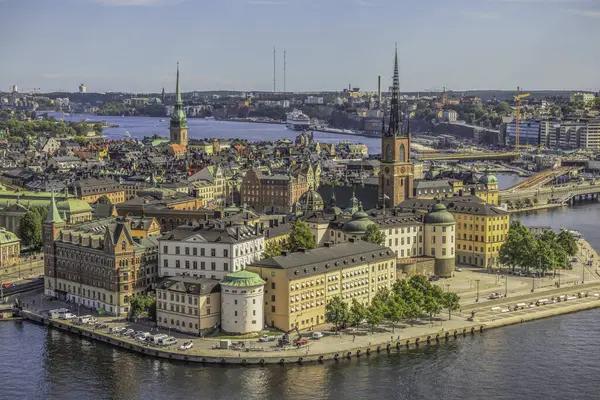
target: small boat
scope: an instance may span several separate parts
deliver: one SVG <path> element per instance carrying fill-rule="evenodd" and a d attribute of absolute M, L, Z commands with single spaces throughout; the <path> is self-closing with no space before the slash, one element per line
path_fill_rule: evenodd
<path fill-rule="evenodd" d="M 130 132 L 126 131 L 124 134 L 125 137 L 130 138 L 131 136 Z"/>
<path fill-rule="evenodd" d="M 161 123 L 166 121 L 164 120 L 166 119 L 160 119 L 159 122 L 161 122 Z"/>

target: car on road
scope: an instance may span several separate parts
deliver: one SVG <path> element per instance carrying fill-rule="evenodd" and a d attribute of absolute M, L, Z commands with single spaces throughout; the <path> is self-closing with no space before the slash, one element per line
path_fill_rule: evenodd
<path fill-rule="evenodd" d="M 180 350 L 188 350 L 192 348 L 193 346 L 193 342 L 189 341 L 190 342 L 186 342 L 180 346 Z"/>
<path fill-rule="evenodd" d="M 98 329 L 104 329 L 108 328 L 108 324 L 104 323 L 96 323 L 96 324 L 95 328 Z"/>
<path fill-rule="evenodd" d="M 439 277 L 434 275 L 434 276 L 429 277 L 429 281 L 439 281 Z"/>
<path fill-rule="evenodd" d="M 269 341 L 269 337 L 268 335 L 264 335 L 260 337 L 259 337 L 258 341 L 261 342 L 267 342 Z"/>
<path fill-rule="evenodd" d="M 44 279 L 44 275 L 40 275 L 39 274 L 38 279 Z"/>
<path fill-rule="evenodd" d="M 299 339 L 294 342 L 296 346 L 301 346 L 306 345 L 310 342 L 306 339 Z"/>
<path fill-rule="evenodd" d="M 126 328 L 122 327 L 112 327 L 110 328 L 109 329 L 109 333 L 113 334 L 117 334 L 122 332 L 126 330 Z"/>
<path fill-rule="evenodd" d="M 323 338 L 323 333 L 319 332 L 313 332 L 312 334 L 312 338 L 313 340 L 317 340 Z"/>
<path fill-rule="evenodd" d="M 122 331 L 122 336 L 134 336 L 132 335 L 136 332 L 132 329 L 128 329 L 123 332 Z"/>
<path fill-rule="evenodd" d="M 11 287 L 11 283 L 9 282 L 4 282 L 2 285 L 3 288 L 9 288 Z"/>
<path fill-rule="evenodd" d="M 491 294 L 487 297 L 491 300 L 499 299 L 504 298 L 504 294 L 496 292 Z"/>
<path fill-rule="evenodd" d="M 71 319 L 77 318 L 78 317 L 74 314 L 70 313 L 67 312 L 60 315 L 60 319 L 70 320 Z"/>

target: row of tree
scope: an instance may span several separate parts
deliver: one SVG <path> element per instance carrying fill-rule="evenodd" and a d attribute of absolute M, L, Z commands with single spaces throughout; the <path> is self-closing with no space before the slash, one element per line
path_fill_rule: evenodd
<path fill-rule="evenodd" d="M 326 305 L 325 318 L 328 323 L 333 323 L 336 329 L 347 324 L 358 326 L 364 323 L 374 327 L 385 321 L 392 323 L 393 332 L 397 324 L 405 320 L 412 325 L 419 317 L 427 315 L 430 319 L 446 308 L 451 319 L 451 312 L 459 309 L 460 296 L 453 292 L 444 292 L 439 286 L 433 285 L 424 275 L 416 275 L 409 278 L 395 281 L 391 290 L 385 288 L 378 291 L 369 305 L 366 306 L 355 299 L 349 304 L 338 296 L 333 297 Z"/>
<path fill-rule="evenodd" d="M 528 198 L 521 200 L 519 199 L 514 202 L 514 205 L 511 201 L 507 201 L 506 203 L 509 209 L 515 209 L 528 208 L 538 204 L 539 202 L 538 198 L 534 196 L 533 200 Z"/>
<path fill-rule="evenodd" d="M 30 247 L 31 250 L 37 250 L 41 248 L 42 244 L 42 225 L 48 214 L 48 208 L 38 206 L 40 207 L 32 207 L 22 218 L 20 222 L 19 235 L 24 245 Z"/>
<path fill-rule="evenodd" d="M 499 257 L 501 263 L 510 267 L 514 271 L 518 267 L 528 272 L 531 270 L 543 273 L 560 268 L 565 268 L 569 262 L 569 258 L 575 256 L 578 250 L 576 239 L 568 230 L 562 230 L 557 234 L 550 229 L 545 230 L 540 234 L 536 236 L 526 227 L 518 221 L 513 221 L 510 226 L 510 229 L 505 242 L 500 248 Z"/>

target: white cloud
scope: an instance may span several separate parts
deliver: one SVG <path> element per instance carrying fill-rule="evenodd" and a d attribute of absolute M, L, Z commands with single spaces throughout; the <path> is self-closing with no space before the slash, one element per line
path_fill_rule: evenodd
<path fill-rule="evenodd" d="M 501 16 L 496 12 L 488 11 L 461 11 L 460 14 L 467 17 L 483 19 L 497 19 Z"/>
<path fill-rule="evenodd" d="M 575 15 L 583 16 L 593 18 L 600 18 L 600 10 L 587 10 L 573 9 L 569 9 L 568 12 Z"/>

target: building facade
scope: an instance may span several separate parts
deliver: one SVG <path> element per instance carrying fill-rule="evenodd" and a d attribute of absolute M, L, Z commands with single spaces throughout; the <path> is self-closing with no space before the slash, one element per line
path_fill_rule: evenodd
<path fill-rule="evenodd" d="M 184 276 L 175 276 L 164 280 L 158 285 L 156 291 L 157 305 L 156 314 L 158 327 L 169 329 L 193 335 L 203 335 L 218 329 L 221 322 L 221 298 L 219 281 L 211 279 L 201 279 Z"/>
<path fill-rule="evenodd" d="M 71 190 L 79 199 L 87 202 L 88 203 L 94 203 L 104 196 L 108 198 L 112 204 L 117 204 L 125 201 L 125 191 L 118 182 L 111 179 L 99 179 L 91 178 L 76 181 L 71 188 Z"/>
<path fill-rule="evenodd" d="M 258 227 L 236 226 L 218 221 L 214 221 L 210 223 L 192 223 L 184 226 L 180 226 L 167 233 L 160 238 L 159 265 L 159 273 L 160 277 L 181 276 L 188 276 L 204 278 L 221 279 L 230 272 L 240 271 L 247 265 L 260 259 L 264 250 L 264 235 L 260 233 Z"/>
<path fill-rule="evenodd" d="M 380 288 L 390 288 L 396 279 L 396 264 L 394 252 L 389 248 L 361 241 L 332 245 L 328 244 L 324 247 L 293 253 L 285 253 L 279 256 L 262 260 L 248 266 L 247 270 L 257 273 L 266 283 L 264 305 L 265 321 L 267 325 L 286 331 L 294 329 L 307 329 L 325 323 L 325 305 L 336 295 L 349 303 L 354 299 L 367 306 Z"/>
<path fill-rule="evenodd" d="M 129 300 L 134 294 L 144 293 L 152 289 L 157 277 L 158 243 L 157 236 L 134 237 L 132 226 L 136 225 L 138 229 L 141 222 L 127 218 L 108 218 L 67 227 L 58 214 L 54 201 L 44 225 L 45 295 L 68 301 L 118 316 L 125 315 L 129 312 Z M 153 227 L 152 221 L 143 221 L 142 226 Z"/>
<path fill-rule="evenodd" d="M 0 268 L 4 267 L 11 266 L 19 262 L 20 256 L 20 248 L 21 240 L 12 232 L 8 231 L 3 228 L 0 228 Z"/>

